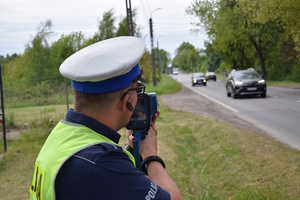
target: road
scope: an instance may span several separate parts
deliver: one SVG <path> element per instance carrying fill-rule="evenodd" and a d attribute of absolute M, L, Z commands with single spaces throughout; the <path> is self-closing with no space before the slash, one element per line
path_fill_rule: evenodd
<path fill-rule="evenodd" d="M 179 75 L 172 75 L 173 78 L 197 94 L 202 96 L 219 105 L 228 112 L 233 112 L 237 116 L 255 125 L 269 135 L 299 150 L 300 150 L 300 89 L 296 89 L 273 87 L 267 86 L 267 94 L 266 98 L 254 97 L 243 97 L 236 99 L 226 96 L 225 81 L 208 81 L 206 86 L 192 86 L 191 81 L 191 75 L 184 74 L 180 73 Z"/>

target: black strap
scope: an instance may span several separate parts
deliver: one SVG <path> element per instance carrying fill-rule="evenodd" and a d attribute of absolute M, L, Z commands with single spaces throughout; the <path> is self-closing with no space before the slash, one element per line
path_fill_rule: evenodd
<path fill-rule="evenodd" d="M 124 149 L 128 151 L 133 155 L 133 148 L 131 148 L 126 142 L 124 148 Z"/>
<path fill-rule="evenodd" d="M 146 157 L 142 162 L 141 165 L 142 171 L 147 175 L 148 175 L 146 165 L 151 162 L 154 161 L 160 162 L 163 167 L 164 168 L 165 168 L 165 164 L 163 160 L 158 156 L 157 155 L 153 155 L 153 156 Z"/>

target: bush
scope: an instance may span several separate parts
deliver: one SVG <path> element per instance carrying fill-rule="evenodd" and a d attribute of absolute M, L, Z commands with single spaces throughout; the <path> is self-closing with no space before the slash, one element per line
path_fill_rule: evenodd
<path fill-rule="evenodd" d="M 291 72 L 289 76 L 288 74 L 287 80 L 291 80 L 296 82 L 300 82 L 300 62 L 296 62 L 293 66 L 291 70 Z"/>

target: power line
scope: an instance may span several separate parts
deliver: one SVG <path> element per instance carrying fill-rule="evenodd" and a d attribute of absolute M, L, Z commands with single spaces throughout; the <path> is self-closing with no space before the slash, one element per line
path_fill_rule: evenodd
<path fill-rule="evenodd" d="M 151 16 L 150 11 L 150 7 L 147 0 L 146 1 L 146 7 L 148 11 L 148 15 L 149 17 L 147 18 L 151 17 L 150 14 Z"/>
<path fill-rule="evenodd" d="M 174 25 L 178 26 L 176 25 L 181 26 L 191 25 L 193 24 L 187 23 L 161 23 L 157 22 L 159 23 L 155 22 L 154 24 L 161 25 Z"/>
<path fill-rule="evenodd" d="M 143 0 L 141 0 L 142 7 L 144 12 L 143 12 L 145 16 L 146 21 L 148 21 L 149 16 L 148 18 L 149 15 L 149 11 L 150 12 L 148 8 L 148 13 L 143 2 Z"/>

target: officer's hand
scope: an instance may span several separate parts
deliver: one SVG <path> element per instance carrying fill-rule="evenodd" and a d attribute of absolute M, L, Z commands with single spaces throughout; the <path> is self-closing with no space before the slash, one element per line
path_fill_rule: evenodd
<path fill-rule="evenodd" d="M 126 144 L 132 148 L 133 148 L 133 142 L 132 144 L 133 134 L 132 136 L 133 132 L 134 131 L 126 129 L 126 135 L 127 141 L 126 139 Z"/>
<path fill-rule="evenodd" d="M 160 114 L 160 113 L 159 109 L 152 118 L 152 124 L 154 125 L 156 121 Z"/>
<path fill-rule="evenodd" d="M 157 131 L 155 127 L 155 123 L 160 114 L 160 110 L 159 112 L 158 110 L 152 118 L 151 126 L 148 132 L 148 135 L 146 135 L 146 138 L 148 137 L 150 131 L 154 131 L 155 133 L 155 135 L 157 135 Z M 132 148 L 133 148 L 133 146 L 132 142 L 133 136 L 132 137 L 133 131 L 131 130 L 127 130 L 126 128 L 126 137 L 127 139 L 126 144 Z M 155 147 L 156 145 L 156 137 L 155 139 Z M 144 142 L 141 142 L 141 149 L 142 147 L 142 143 Z M 151 155 L 157 155 L 155 154 L 157 153 L 153 154 Z M 146 140 L 145 139 L 143 140 L 142 141 Z M 157 152 L 156 150 L 155 152 Z"/>
<path fill-rule="evenodd" d="M 157 131 L 154 124 L 152 124 L 149 130 L 147 135 L 146 135 L 145 139 L 141 140 L 141 142 L 140 153 L 143 159 L 144 159 L 149 156 L 153 155 L 157 155 Z"/>

